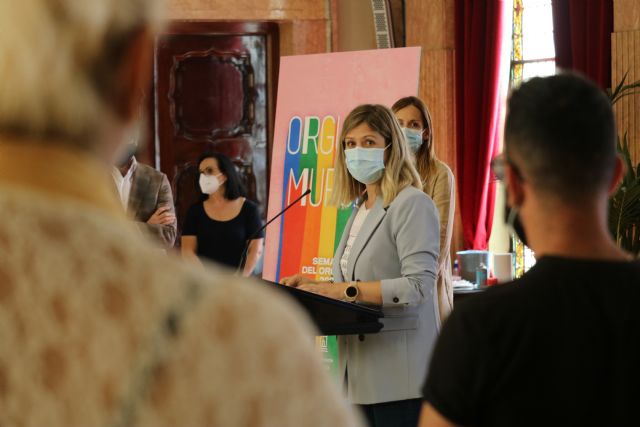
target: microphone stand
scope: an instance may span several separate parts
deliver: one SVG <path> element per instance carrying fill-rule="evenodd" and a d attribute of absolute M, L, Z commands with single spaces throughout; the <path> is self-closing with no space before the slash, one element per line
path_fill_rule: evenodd
<path fill-rule="evenodd" d="M 258 234 L 264 230 L 274 221 L 281 216 L 288 210 L 295 205 L 300 202 L 303 198 L 311 193 L 311 189 L 307 189 L 302 195 L 297 198 L 286 207 L 280 212 L 272 218 L 266 222 L 266 224 L 257 230 L 249 236 L 246 241 L 241 256 L 240 261 L 235 274 L 237 275 L 242 273 L 245 265 L 249 247 L 251 242 Z"/>

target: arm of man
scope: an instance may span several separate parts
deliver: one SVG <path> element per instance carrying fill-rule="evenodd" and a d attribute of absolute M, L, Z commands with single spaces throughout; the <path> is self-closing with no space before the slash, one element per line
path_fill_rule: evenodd
<path fill-rule="evenodd" d="M 167 177 L 163 173 L 162 182 L 160 186 L 157 199 L 156 210 L 152 216 L 145 222 L 137 222 L 142 231 L 157 237 L 162 242 L 166 248 L 170 248 L 174 246 L 177 229 L 177 224 L 171 188 Z"/>

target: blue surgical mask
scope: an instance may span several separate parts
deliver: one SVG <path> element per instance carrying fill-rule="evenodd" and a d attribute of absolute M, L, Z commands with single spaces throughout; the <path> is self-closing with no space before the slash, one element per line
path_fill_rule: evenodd
<path fill-rule="evenodd" d="M 352 177 L 363 184 L 371 184 L 379 180 L 382 176 L 385 168 L 384 161 L 384 152 L 387 148 L 365 148 L 355 147 L 345 151 L 347 168 Z"/>
<path fill-rule="evenodd" d="M 404 127 L 402 128 L 409 147 L 413 153 L 417 152 L 423 143 L 422 135 L 423 131 L 418 130 Z"/>

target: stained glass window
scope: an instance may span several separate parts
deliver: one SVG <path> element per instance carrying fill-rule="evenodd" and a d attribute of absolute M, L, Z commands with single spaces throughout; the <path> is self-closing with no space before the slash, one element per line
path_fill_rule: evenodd
<path fill-rule="evenodd" d="M 517 87 L 524 81 L 537 76 L 546 76 L 555 74 L 555 49 L 553 39 L 553 24 L 551 0 L 513 0 L 513 17 L 510 83 L 511 88 Z M 516 255 L 515 266 L 515 273 L 518 278 L 535 264 L 535 254 L 517 238 L 513 235 L 511 245 Z"/>
<path fill-rule="evenodd" d="M 553 39 L 553 25 L 551 0 L 514 0 L 513 21 L 513 40 L 511 78 L 513 86 L 517 86 L 524 80 L 537 76 L 546 76 L 555 74 L 555 49 Z"/>

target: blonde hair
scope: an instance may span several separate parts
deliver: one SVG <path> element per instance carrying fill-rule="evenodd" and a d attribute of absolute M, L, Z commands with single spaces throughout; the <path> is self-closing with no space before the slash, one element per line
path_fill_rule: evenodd
<path fill-rule="evenodd" d="M 345 139 L 347 134 L 356 127 L 365 122 L 373 130 L 383 136 L 388 146 L 385 167 L 382 177 L 378 183 L 384 206 L 388 206 L 393 201 L 400 191 L 409 186 L 413 186 L 421 190 L 421 180 L 410 156 L 408 146 L 401 128 L 392 112 L 388 107 L 381 105 L 365 104 L 357 107 L 349 113 L 344 122 L 341 132 L 334 163 L 335 171 L 334 187 L 330 200 L 331 205 L 348 206 L 361 196 L 366 187 L 351 176 L 347 169 L 345 159 Z"/>
<path fill-rule="evenodd" d="M 416 165 L 421 178 L 425 181 L 433 174 L 436 168 L 436 162 L 437 158 L 435 153 L 434 144 L 432 121 L 430 113 L 425 103 L 420 99 L 414 96 L 409 96 L 400 99 L 394 103 L 391 109 L 395 113 L 409 106 L 414 106 L 420 113 L 422 121 L 423 129 L 427 130 L 428 134 L 425 140 L 423 136 L 423 143 L 415 155 Z"/>
<path fill-rule="evenodd" d="M 5 0 L 0 2 L 0 119 L 0 133 L 36 138 L 60 140 L 87 148 L 93 148 L 98 131 L 110 111 L 113 93 L 117 80 L 117 72 L 123 58 L 123 53 L 136 33 L 146 28 L 156 31 L 162 21 L 163 0 Z"/>

